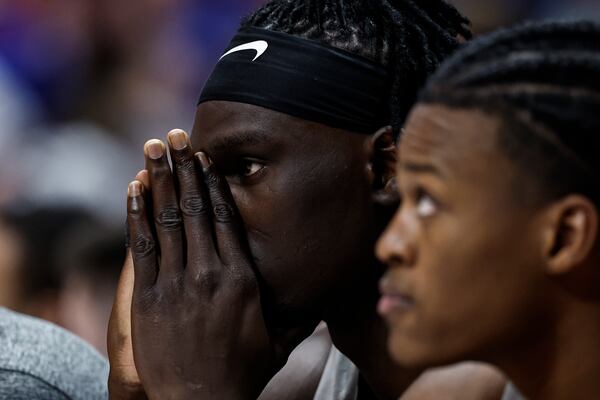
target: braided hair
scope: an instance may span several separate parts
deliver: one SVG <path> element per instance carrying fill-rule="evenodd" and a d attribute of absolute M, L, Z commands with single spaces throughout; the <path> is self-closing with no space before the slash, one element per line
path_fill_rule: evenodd
<path fill-rule="evenodd" d="M 471 39 L 471 32 L 468 26 L 469 21 L 452 6 L 443 0 L 272 0 L 243 20 L 242 27 L 256 27 L 281 32 L 316 41 L 345 50 L 378 62 L 389 70 L 391 86 L 389 111 L 392 127 L 398 132 L 409 110 L 415 102 L 419 90 L 440 63 L 460 45 L 460 38 Z"/>
<path fill-rule="evenodd" d="M 499 142 L 508 155 L 518 163 L 525 175 L 531 178 L 526 184 L 534 185 L 539 196 L 533 200 L 542 202 L 572 193 L 582 193 L 598 203 L 600 198 L 598 181 L 600 142 L 600 24 L 584 21 L 529 23 L 501 31 L 475 40 L 453 56 L 433 75 L 418 99 L 422 103 L 435 103 L 452 107 L 477 109 L 499 117 L 502 122 Z"/>

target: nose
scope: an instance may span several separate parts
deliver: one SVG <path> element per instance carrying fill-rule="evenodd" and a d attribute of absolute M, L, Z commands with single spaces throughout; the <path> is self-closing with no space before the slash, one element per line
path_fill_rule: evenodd
<path fill-rule="evenodd" d="M 379 260 L 389 266 L 410 266 L 414 261 L 414 246 L 410 245 L 409 235 L 406 229 L 406 224 L 403 220 L 400 207 L 384 232 L 377 242 L 376 247 L 376 255 Z"/>

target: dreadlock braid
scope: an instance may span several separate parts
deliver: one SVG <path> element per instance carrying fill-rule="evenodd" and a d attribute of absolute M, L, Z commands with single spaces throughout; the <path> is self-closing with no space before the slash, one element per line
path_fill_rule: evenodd
<path fill-rule="evenodd" d="M 242 27 L 257 27 L 285 33 L 317 41 L 366 57 L 386 67 L 389 71 L 391 84 L 389 112 L 392 126 L 398 131 L 415 100 L 418 92 L 428 76 L 438 67 L 442 60 L 452 53 L 459 45 L 459 35 L 466 39 L 472 36 L 468 27 L 469 21 L 452 6 L 442 0 L 272 0 L 242 22 Z"/>
<path fill-rule="evenodd" d="M 598 181 L 600 142 L 600 35 L 600 25 L 590 21 L 560 22 L 531 23 L 498 32 L 474 41 L 449 59 L 432 77 L 421 94 L 420 101 L 424 103 L 438 103 L 453 107 L 474 108 L 499 116 L 505 124 L 499 139 L 508 152 L 534 180 L 542 195 L 539 201 L 573 192 L 583 193 L 598 201 L 600 197 Z"/>

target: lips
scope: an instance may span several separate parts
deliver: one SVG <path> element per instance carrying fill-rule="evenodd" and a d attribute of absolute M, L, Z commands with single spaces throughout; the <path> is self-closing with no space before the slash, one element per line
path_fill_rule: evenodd
<path fill-rule="evenodd" d="M 394 286 L 392 281 L 388 277 L 384 277 L 380 282 L 380 291 L 382 295 L 378 303 L 377 309 L 379 314 L 385 317 L 393 313 L 404 312 L 408 311 L 414 307 L 415 303 L 414 297 L 406 291 Z"/>
<path fill-rule="evenodd" d="M 383 295 L 380 299 L 377 308 L 379 315 L 386 316 L 395 312 L 408 311 L 414 306 L 414 300 L 409 297 L 401 295 Z"/>

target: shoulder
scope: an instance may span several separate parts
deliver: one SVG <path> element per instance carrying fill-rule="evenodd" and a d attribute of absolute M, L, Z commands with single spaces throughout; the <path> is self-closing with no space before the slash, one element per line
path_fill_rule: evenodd
<path fill-rule="evenodd" d="M 443 398 L 449 400 L 480 400 L 484 399 L 495 400 L 501 399 L 506 385 L 506 379 L 500 371 L 492 366 L 477 362 L 462 362 L 457 364 L 430 369 L 424 372 L 407 390 L 400 399 L 409 400 L 427 398 Z"/>
<path fill-rule="evenodd" d="M 259 400 L 283 399 L 294 400 L 302 400 L 313 399 L 323 372 L 324 367 L 327 361 L 331 347 L 331 343 L 326 326 L 323 325 L 317 328 L 314 333 L 302 342 L 292 353 L 289 358 L 287 363 L 271 381 L 259 398 Z"/>
<path fill-rule="evenodd" d="M 502 400 L 525 400 L 525 398 L 512 383 L 508 383 L 504 391 L 503 395 Z"/>
<path fill-rule="evenodd" d="M 314 398 L 316 400 L 337 398 L 335 399 L 352 400 L 358 398 L 359 376 L 359 370 L 353 363 L 332 344 L 329 353 L 325 367 Z"/>
<path fill-rule="evenodd" d="M 44 381 L 34 376 L 25 373 L 0 369 L 0 399 L 23 400 L 71 400 L 66 394 Z"/>
<path fill-rule="evenodd" d="M 108 397 L 107 390 L 108 364 L 103 357 L 81 339 L 54 325 L 38 319 L 19 314 L 0 308 L 0 379 L 0 394 L 4 394 L 6 390 L 31 390 L 29 397 L 22 398 L 79 399 L 104 399 Z M 54 392 L 53 396 L 38 396 L 45 392 Z"/>

